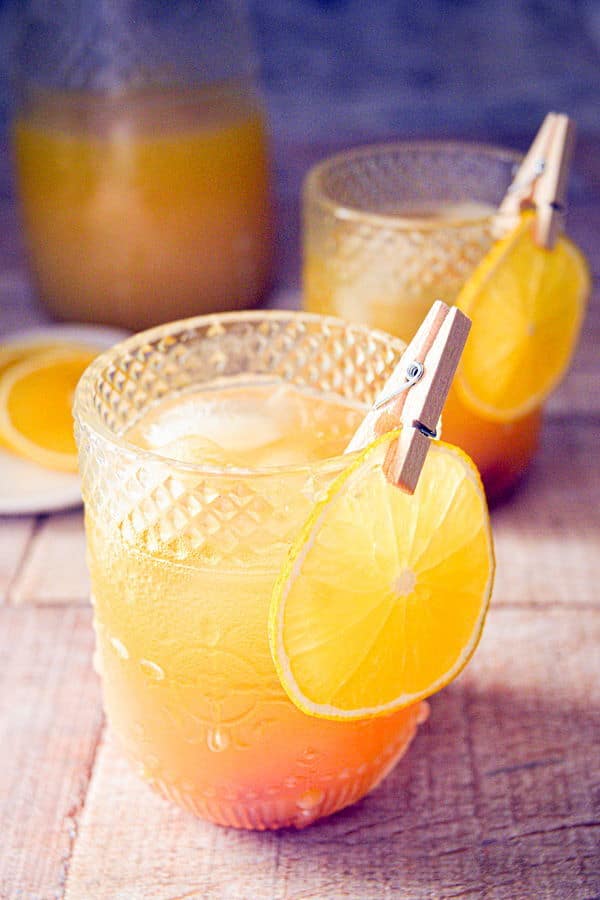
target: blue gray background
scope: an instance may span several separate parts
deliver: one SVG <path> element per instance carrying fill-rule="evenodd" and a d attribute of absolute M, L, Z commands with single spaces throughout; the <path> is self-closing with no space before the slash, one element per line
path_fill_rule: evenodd
<path fill-rule="evenodd" d="M 444 136 L 474 138 L 525 148 L 548 110 L 567 112 L 577 121 L 581 148 L 600 135 L 600 0 L 388 0 L 248 0 L 248 10 L 259 61 L 263 92 L 269 112 L 279 209 L 282 251 L 278 281 L 293 285 L 298 265 L 290 248 L 297 245 L 298 195 L 303 175 L 312 162 L 339 147 L 393 137 Z M 16 0 L 0 0 L 0 133 L 6 122 L 8 103 L 7 63 L 12 21 L 24 4 Z M 600 191 L 597 154 L 588 159 L 584 151 L 585 189 Z M 9 171 L 4 152 L 0 165 L 0 195 L 11 195 Z"/>

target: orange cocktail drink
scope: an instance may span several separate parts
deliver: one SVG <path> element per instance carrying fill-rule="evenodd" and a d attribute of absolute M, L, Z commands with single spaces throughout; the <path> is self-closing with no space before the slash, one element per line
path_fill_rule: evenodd
<path fill-rule="evenodd" d="M 115 93 L 29 91 L 14 121 L 13 142 L 23 225 L 34 284 L 40 300 L 59 318 L 101 322 L 137 329 L 187 315 L 251 305 L 263 295 L 269 280 L 272 238 L 268 165 L 264 113 L 251 89 L 235 82 L 200 88 L 148 88 Z"/>
<path fill-rule="evenodd" d="M 323 493 L 348 462 L 341 452 L 404 348 L 401 340 L 333 319 L 290 313 L 247 313 L 191 319 L 137 335 L 96 360 L 84 375 L 77 392 L 75 414 L 80 453 L 99 668 L 108 718 L 115 736 L 141 776 L 158 791 L 197 814 L 222 824 L 259 829 L 306 824 L 353 802 L 377 784 L 406 749 L 424 712 L 419 702 L 390 715 L 353 721 L 332 721 L 305 715 L 289 700 L 280 683 L 269 648 L 267 619 L 274 582 L 300 529 Z"/>
<path fill-rule="evenodd" d="M 335 156 L 316 166 L 306 180 L 304 195 L 304 305 L 311 311 L 339 316 L 378 327 L 409 341 L 435 299 L 454 304 L 461 289 L 493 243 L 493 214 L 511 181 L 518 156 L 512 152 L 484 146 L 437 142 L 367 146 Z M 494 499 L 512 487 L 527 467 L 536 449 L 541 419 L 539 408 L 516 420 L 497 422 L 468 405 L 455 389 L 451 390 L 443 414 L 443 438 L 464 448 L 479 467 L 489 498 Z"/>

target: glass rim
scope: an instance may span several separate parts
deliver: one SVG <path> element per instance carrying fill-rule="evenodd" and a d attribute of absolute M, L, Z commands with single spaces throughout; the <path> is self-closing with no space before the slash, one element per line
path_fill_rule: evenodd
<path fill-rule="evenodd" d="M 492 213 L 476 217 L 436 220 L 430 218 L 369 211 L 354 205 L 339 202 L 324 189 L 323 178 L 338 164 L 372 156 L 385 151 L 402 151 L 412 154 L 434 150 L 443 152 L 470 151 L 497 161 L 519 165 L 524 155 L 518 151 L 498 145 L 475 141 L 455 140 L 416 140 L 384 141 L 355 147 L 335 153 L 312 166 L 305 178 L 303 188 L 303 201 L 310 199 L 329 211 L 336 218 L 349 221 L 368 222 L 388 228 L 396 228 L 400 231 L 408 230 L 435 231 L 441 229 L 458 229 L 488 222 L 494 217 Z"/>
<path fill-rule="evenodd" d="M 131 352 L 149 341 L 174 335 L 187 329 L 219 323 L 223 321 L 299 320 L 341 326 L 344 330 L 381 339 L 392 348 L 398 348 L 398 359 L 407 345 L 402 339 L 383 331 L 364 324 L 351 322 L 339 317 L 288 309 L 284 310 L 255 309 L 207 314 L 176 320 L 133 334 L 99 354 L 84 371 L 76 387 L 73 405 L 73 417 L 77 425 L 86 428 L 114 448 L 152 464 L 166 466 L 185 473 L 225 477 L 279 477 L 293 473 L 326 472 L 338 469 L 342 460 L 346 466 L 360 451 L 325 458 L 301 464 L 255 467 L 231 466 L 186 462 L 161 454 L 157 451 L 140 447 L 125 436 L 116 434 L 104 423 L 91 401 L 94 391 L 100 380 L 103 371 L 114 357 L 116 352 L 124 353 Z"/>

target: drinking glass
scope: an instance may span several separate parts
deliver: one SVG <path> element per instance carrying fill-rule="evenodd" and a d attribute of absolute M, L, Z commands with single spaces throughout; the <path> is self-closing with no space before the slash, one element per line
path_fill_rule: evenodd
<path fill-rule="evenodd" d="M 162 399 L 184 396 L 192 389 L 212 389 L 217 403 L 221 389 L 241 384 L 292 385 L 366 406 L 372 402 L 405 348 L 402 340 L 339 320 L 291 312 L 252 312 L 195 318 L 163 326 L 131 338 L 95 360 L 78 386 L 75 406 L 99 667 L 109 725 L 140 776 L 160 793 L 198 815 L 224 825 L 258 829 L 305 825 L 353 802 L 377 785 L 405 751 L 426 708 L 420 703 L 390 715 L 353 722 L 330 721 L 306 715 L 293 705 L 281 687 L 269 649 L 267 626 L 271 591 L 294 538 L 329 484 L 348 465 L 348 455 L 308 464 L 257 469 L 183 463 L 137 447 L 128 440 L 129 430 Z"/>
<path fill-rule="evenodd" d="M 492 244 L 493 214 L 511 182 L 520 157 L 509 150 L 482 145 L 456 142 L 403 142 L 362 147 L 333 156 L 314 167 L 306 178 L 303 195 L 303 290 L 305 307 L 311 311 L 339 316 L 386 330 L 409 341 L 435 299 L 453 304 L 463 285 Z M 541 420 L 540 408 L 515 421 L 498 422 L 487 419 L 464 404 L 456 391 L 451 390 L 443 414 L 443 438 L 466 449 L 480 470 L 489 499 L 495 501 L 514 486 L 528 466 L 536 450 Z"/>
<path fill-rule="evenodd" d="M 265 113 L 256 88 L 254 59 L 240 5 L 233 0 L 173 0 L 169 5 L 155 0 L 34 0 L 25 6 L 15 57 L 15 103 L 12 136 L 18 198 L 33 284 L 41 302 L 58 318 L 99 322 L 136 329 L 187 315 L 250 306 L 264 295 L 270 276 L 272 233 Z"/>

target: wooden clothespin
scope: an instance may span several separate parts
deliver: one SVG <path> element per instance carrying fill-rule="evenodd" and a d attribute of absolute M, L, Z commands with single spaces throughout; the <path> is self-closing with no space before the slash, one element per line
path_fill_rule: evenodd
<path fill-rule="evenodd" d="M 471 320 L 456 307 L 450 307 L 441 301 L 436 301 L 429 312 L 346 449 L 346 453 L 356 451 L 368 445 L 376 437 L 403 424 L 402 431 L 397 441 L 389 448 L 384 465 L 384 469 L 387 479 L 409 493 L 414 493 L 431 440 L 435 437 L 439 418 L 471 326 Z"/>
<path fill-rule="evenodd" d="M 536 210 L 535 231 L 535 240 L 541 247 L 552 248 L 562 228 L 565 209 L 569 170 L 574 145 L 575 133 L 574 123 L 564 114 L 548 113 L 504 198 L 495 217 L 495 234 L 499 237 L 516 226 L 520 212 L 528 208 Z"/>

